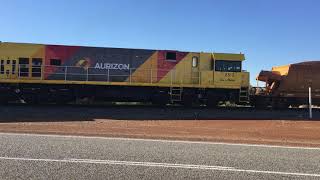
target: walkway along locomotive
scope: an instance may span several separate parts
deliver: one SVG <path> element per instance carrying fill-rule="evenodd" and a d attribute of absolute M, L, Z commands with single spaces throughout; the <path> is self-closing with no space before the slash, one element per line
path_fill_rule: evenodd
<path fill-rule="evenodd" d="M 187 52 L 168 50 L 159 50 L 137 49 L 92 47 L 15 43 L 1 42 L 0 47 L 0 102 L 5 103 L 12 101 L 22 101 L 28 103 L 65 103 L 87 98 L 99 101 L 120 101 L 151 102 L 157 104 L 177 103 L 186 105 L 203 104 L 214 106 L 220 101 L 232 101 L 238 103 L 248 103 L 249 73 L 242 69 L 242 63 L 245 58 L 243 54 Z"/>

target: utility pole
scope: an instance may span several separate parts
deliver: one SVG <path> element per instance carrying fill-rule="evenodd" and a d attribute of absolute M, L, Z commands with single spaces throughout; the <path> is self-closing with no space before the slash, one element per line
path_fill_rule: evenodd
<path fill-rule="evenodd" d="M 312 119 L 312 100 L 311 91 L 311 87 L 309 87 L 309 119 Z"/>

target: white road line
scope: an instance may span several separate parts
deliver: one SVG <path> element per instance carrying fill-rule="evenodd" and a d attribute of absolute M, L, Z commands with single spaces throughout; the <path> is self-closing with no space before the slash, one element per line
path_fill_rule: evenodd
<path fill-rule="evenodd" d="M 13 133 L 0 133 L 0 135 L 21 136 L 42 137 L 63 138 L 72 138 L 89 139 L 93 139 L 112 140 L 133 141 L 155 142 L 168 143 L 176 143 L 195 144 L 216 145 L 237 146 L 253 147 L 274 148 L 294 149 L 309 150 L 320 150 L 320 148 L 316 147 L 308 147 L 290 146 L 270 145 L 259 144 L 233 143 L 217 142 L 197 141 L 192 141 L 174 140 L 170 140 L 152 139 L 132 138 L 111 137 L 91 136 L 84 136 L 68 135 L 64 135 L 44 134 L 39 134 Z"/>
<path fill-rule="evenodd" d="M 10 157 L 0 157 L 0 160 L 26 161 L 44 162 L 48 162 L 71 163 L 77 163 L 96 164 L 115 165 L 132 166 L 153 167 L 176 168 L 188 169 L 207 170 L 227 171 L 236 172 L 256 173 L 265 174 L 269 174 L 284 175 L 295 176 L 316 177 L 320 177 L 320 174 L 303 173 L 295 172 L 290 172 L 270 171 L 258 170 L 240 169 L 232 167 L 217 166 L 203 165 L 187 164 L 165 163 L 146 162 L 126 161 L 105 160 L 91 159 L 42 159 L 32 158 Z"/>

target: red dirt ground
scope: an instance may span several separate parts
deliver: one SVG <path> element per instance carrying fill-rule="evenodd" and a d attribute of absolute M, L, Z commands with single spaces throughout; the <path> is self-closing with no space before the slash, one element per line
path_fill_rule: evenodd
<path fill-rule="evenodd" d="M 0 132 L 30 133 L 53 134 L 83 135 L 88 136 L 128 137 L 139 138 L 189 140 L 204 141 L 225 142 L 265 144 L 301 146 L 307 146 L 320 147 L 320 121 L 311 121 L 273 120 L 123 120 L 101 119 L 93 119 L 93 121 L 77 121 L 55 122 L 11 122 L 0 123 Z"/>

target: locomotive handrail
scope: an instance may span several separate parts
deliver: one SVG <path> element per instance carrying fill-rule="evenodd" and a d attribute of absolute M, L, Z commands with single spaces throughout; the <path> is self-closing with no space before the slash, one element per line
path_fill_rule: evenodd
<path fill-rule="evenodd" d="M 18 71 L 11 75 L 17 75 L 18 79 L 38 78 L 42 80 L 59 80 L 70 81 L 74 80 L 81 81 L 94 81 L 117 82 L 128 82 L 129 84 L 136 83 L 157 83 L 161 84 L 163 83 L 172 85 L 181 85 L 186 84 L 201 85 L 201 74 L 200 70 L 195 76 L 194 72 L 189 73 L 176 71 L 176 69 L 171 69 L 147 68 L 143 69 L 139 68 L 119 69 L 106 68 L 104 69 L 99 69 L 92 67 L 87 67 L 71 66 L 67 65 L 63 66 L 51 65 L 46 65 L 18 64 Z M 167 78 L 167 81 L 159 79 L 159 73 L 165 74 L 160 78 Z M 12 77 L 5 77 L 2 79 L 12 79 Z M 35 69 L 38 69 L 38 71 L 34 72 Z M 190 79 L 187 81 L 185 80 Z"/>

